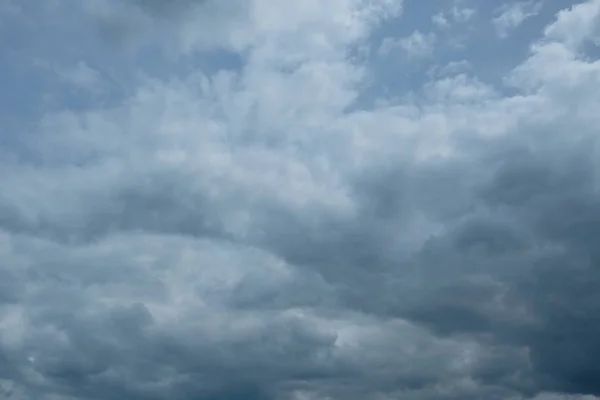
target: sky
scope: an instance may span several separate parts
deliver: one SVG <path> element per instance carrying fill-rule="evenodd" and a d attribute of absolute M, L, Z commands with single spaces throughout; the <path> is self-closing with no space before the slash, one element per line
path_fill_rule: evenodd
<path fill-rule="evenodd" d="M 44 0 L 0 0 L 0 398 L 15 400 L 393 400 L 600 400 L 600 180 L 600 0 L 301 0 Z"/>

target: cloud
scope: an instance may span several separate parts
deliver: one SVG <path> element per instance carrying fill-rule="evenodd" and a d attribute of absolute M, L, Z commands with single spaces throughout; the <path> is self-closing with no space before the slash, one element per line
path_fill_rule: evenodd
<path fill-rule="evenodd" d="M 78 88 L 85 90 L 92 90 L 90 91 L 98 90 L 98 87 L 101 83 L 101 77 L 99 72 L 89 66 L 85 62 L 81 61 L 75 66 L 61 73 L 61 75 L 65 81 L 73 85 Z"/>
<path fill-rule="evenodd" d="M 137 56 L 124 68 L 141 69 L 118 101 L 44 111 L 26 133 L 12 139 L 0 155 L 0 393 L 12 399 L 369 399 L 595 399 L 599 394 L 597 295 L 600 256 L 595 241 L 600 224 L 597 130 L 600 99 L 599 64 L 582 44 L 594 40 L 596 1 L 587 1 L 559 13 L 532 42 L 529 53 L 498 83 L 489 82 L 471 53 L 446 62 L 434 55 L 432 71 L 416 86 L 370 104 L 362 102 L 377 61 L 359 54 L 362 47 L 379 44 L 386 19 L 400 18 L 401 3 L 352 0 L 290 4 L 272 0 L 247 2 L 132 2 L 129 6 L 101 0 L 84 4 L 89 31 L 100 27 L 97 49 L 106 41 L 105 21 L 130 21 L 134 31 L 110 33 L 120 41 L 138 40 Z M 242 65 L 210 73 L 193 66 L 217 47 L 240 55 Z M 154 62 L 163 56 L 171 70 L 152 75 Z M 98 65 L 82 57 L 81 72 Z M 574 20 L 581 29 L 569 30 Z"/>
<path fill-rule="evenodd" d="M 452 22 L 456 24 L 464 24 L 471 20 L 476 14 L 476 10 L 474 8 L 466 7 L 459 7 L 458 5 L 454 5 L 450 10 L 445 12 L 443 11 L 438 12 L 431 17 L 433 24 L 438 28 L 442 29 L 449 28 L 452 24 Z"/>
<path fill-rule="evenodd" d="M 431 55 L 434 50 L 436 39 L 436 35 L 432 33 L 424 34 L 419 31 L 415 31 L 410 35 L 402 39 L 386 38 L 384 39 L 379 49 L 379 54 L 386 55 L 392 52 L 396 48 L 401 50 L 410 58 L 419 58 Z"/>
<path fill-rule="evenodd" d="M 308 1 L 296 4 L 276 3 L 270 0 L 257 0 L 250 2 L 237 0 L 225 3 L 214 0 L 184 0 L 168 2 L 160 1 L 138 1 L 125 4 L 111 0 L 96 0 L 87 6 L 88 12 L 99 24 L 101 32 L 111 41 L 124 42 L 143 37 L 149 38 L 175 48 L 175 52 L 187 54 L 198 50 L 222 47 L 234 51 L 243 51 L 263 41 L 278 42 L 279 46 L 299 46 L 297 53 L 323 50 L 334 39 L 338 45 L 348 44 L 367 32 L 369 25 L 382 17 L 396 15 L 402 11 L 402 1 L 386 0 L 374 3 L 361 0 L 343 0 L 327 2 Z M 304 46 L 322 47 L 308 49 Z M 307 30 L 311 30 L 311 34 L 306 35 Z"/>
<path fill-rule="evenodd" d="M 440 78 L 446 76 L 456 76 L 461 73 L 468 72 L 472 69 L 472 65 L 466 60 L 461 60 L 459 61 L 452 61 L 445 65 L 435 65 L 431 67 L 428 73 L 432 78 Z"/>
<path fill-rule="evenodd" d="M 99 71 L 91 67 L 84 61 L 80 61 L 73 65 L 68 67 L 53 65 L 43 59 L 34 60 L 34 65 L 59 77 L 62 82 L 77 91 L 83 91 L 96 94 L 101 93 L 105 88 L 106 80 Z"/>
<path fill-rule="evenodd" d="M 559 40 L 567 45 L 571 48 L 577 48 L 587 41 L 595 42 L 597 45 L 600 38 L 600 31 L 599 27 L 600 15 L 600 5 L 596 2 L 587 2 L 574 7 L 569 10 L 563 10 L 558 13 L 556 23 L 548 26 L 545 30 L 545 36 L 552 39 Z"/>
<path fill-rule="evenodd" d="M 492 23 L 499 37 L 506 38 L 510 33 L 513 30 L 522 24 L 527 19 L 536 16 L 541 10 L 543 3 L 532 1 L 526 1 L 522 2 L 518 2 L 508 5 L 503 5 L 496 10 L 497 16 L 493 18 Z"/>
<path fill-rule="evenodd" d="M 454 21 L 458 23 L 464 23 L 468 21 L 476 14 L 475 9 L 467 7 L 461 8 L 454 6 L 451 11 L 451 14 Z"/>

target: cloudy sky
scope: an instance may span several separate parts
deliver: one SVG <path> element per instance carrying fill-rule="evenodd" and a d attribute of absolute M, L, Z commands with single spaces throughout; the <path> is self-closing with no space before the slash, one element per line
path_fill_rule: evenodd
<path fill-rule="evenodd" d="M 389 400 L 393 399 L 589 400 L 600 399 L 600 142 L 600 0 L 298 0 L 0 0 L 0 398 L 14 400 Z"/>

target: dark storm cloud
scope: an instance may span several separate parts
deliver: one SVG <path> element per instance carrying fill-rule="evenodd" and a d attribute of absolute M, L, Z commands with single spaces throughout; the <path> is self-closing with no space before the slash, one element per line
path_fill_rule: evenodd
<path fill-rule="evenodd" d="M 600 330 L 600 321 L 595 315 L 600 306 L 600 297 L 596 288 L 600 281 L 600 259 L 596 240 L 600 235 L 600 199 L 596 191 L 595 168 L 592 155 L 588 149 L 575 148 L 562 148 L 550 157 L 539 154 L 530 154 L 514 162 L 521 166 L 520 172 L 504 167 L 490 185 L 493 201 L 508 207 L 523 220 L 525 229 L 534 232 L 539 241 L 560 249 L 553 254 L 542 256 L 533 264 L 523 280 L 515 285 L 518 295 L 537 317 L 537 323 L 534 329 L 526 329 L 514 335 L 521 334 L 525 343 L 531 348 L 533 365 L 543 384 L 551 389 L 598 394 L 600 389 L 595 378 L 600 372 L 596 359 L 600 355 L 597 337 Z"/>
<path fill-rule="evenodd" d="M 595 195 L 590 157 L 576 146 L 552 148 L 552 158 L 511 144 L 501 159 L 481 160 L 478 168 L 496 172 L 469 192 L 473 211 L 446 215 L 446 231 L 426 242 L 421 250 L 408 259 L 395 249 L 386 235 L 394 233 L 390 221 L 402 227 L 406 210 L 420 207 L 409 202 L 405 193 L 411 189 L 414 202 L 421 181 L 435 181 L 439 171 L 414 167 L 410 177 L 400 172 L 375 176 L 373 182 L 354 186 L 360 214 L 347 221 L 324 218 L 314 225 L 289 209 L 267 209 L 260 221 L 262 240 L 245 239 L 310 272 L 299 276 L 291 284 L 260 287 L 261 276 L 244 278 L 235 288 L 228 307 L 253 312 L 302 306 L 357 310 L 381 318 L 402 317 L 441 337 L 468 337 L 483 346 L 481 358 L 470 376 L 480 388 L 474 392 L 457 390 L 457 398 L 505 398 L 519 392 L 528 397 L 544 390 L 600 394 L 597 384 L 600 328 L 599 257 L 594 238 L 600 236 L 600 202 Z M 75 258 L 65 266 L 66 258 L 46 255 L 28 272 L 30 292 L 23 292 L 26 283 L 9 270 L 2 272 L 2 303 L 13 303 L 25 297 L 36 306 L 31 323 L 41 332 L 52 327 L 68 337 L 62 346 L 39 333 L 25 338 L 25 344 L 18 348 L 3 348 L 2 355 L 18 368 L 4 373 L 24 385 L 32 386 L 23 370 L 34 369 L 44 377 L 43 389 L 85 398 L 180 399 L 276 399 L 282 382 L 342 382 L 350 379 L 361 383 L 354 391 L 368 397 L 371 390 L 392 392 L 404 388 L 425 398 L 441 398 L 430 388 L 443 377 L 443 370 L 432 364 L 415 375 L 404 374 L 392 379 L 368 365 L 360 366 L 332 355 L 335 336 L 323 336 L 304 324 L 266 320 L 255 336 L 231 342 L 212 343 L 187 331 L 155 332 L 152 316 L 142 304 L 96 310 L 87 291 L 91 285 L 123 282 L 124 276 L 156 297 L 163 292 L 160 282 L 151 283 L 142 272 L 122 264 L 111 265 Z M 90 237 L 96 242 L 112 232 L 143 231 L 222 240 L 222 228 L 202 229 L 202 221 L 215 217 L 213 206 L 185 189 L 185 181 L 165 180 L 168 186 L 134 184 L 85 211 L 84 232 L 57 220 L 39 237 Z M 2 227 L 17 234 L 27 233 L 14 222 L 17 212 L 6 211 Z M 443 165 L 456 173 L 447 178 L 459 181 L 469 174 L 457 166 Z M 46 268 L 60 262 L 65 273 L 53 276 Z M 451 202 L 465 194 L 454 192 L 439 200 Z M 34 363 L 26 359 L 25 349 L 38 355 Z M 155 380 L 173 380 L 157 388 Z M 488 143 L 498 149 L 502 140 Z M 337 383 L 332 393 L 341 393 Z M 19 209 L 16 204 L 4 209 Z"/>
<path fill-rule="evenodd" d="M 600 321 L 596 316 L 600 301 L 596 287 L 600 282 L 599 259 L 594 239 L 600 232 L 594 221 L 600 217 L 600 204 L 592 191 L 590 159 L 573 148 L 554 149 L 557 156 L 548 159 L 525 151 L 519 156 L 506 155 L 490 180 L 472 193 L 476 211 L 457 216 L 443 235 L 429 241 L 412 259 L 400 258 L 385 241 L 388 221 L 407 207 L 402 192 L 417 184 L 385 174 L 379 178 L 383 183 L 356 186 L 357 197 L 365 199 L 359 216 L 347 222 L 324 221 L 310 228 L 302 218 L 275 212 L 260 224 L 266 238 L 260 244 L 292 264 L 316 271 L 325 279 L 301 277 L 288 287 L 255 289 L 258 283 L 247 278 L 236 287 L 230 306 L 245 310 L 302 305 L 357 309 L 374 315 L 404 317 L 442 336 L 466 335 L 487 346 L 485 359 L 471 377 L 483 387 L 504 387 L 495 396 L 491 390 L 488 398 L 503 398 L 513 391 L 531 395 L 544 390 L 600 394 L 595 378 L 598 374 Z M 111 308 L 85 316 L 86 288 L 77 289 L 57 276 L 38 276 L 44 288 L 28 300 L 42 303 L 33 322 L 40 329 L 49 324 L 68 334 L 69 347 L 60 348 L 40 337 L 27 338 L 40 357 L 34 367 L 55 390 L 89 398 L 208 398 L 237 398 L 241 392 L 259 399 L 276 398 L 277 383 L 295 379 L 326 380 L 367 378 L 364 372 L 347 370 L 333 361 L 310 360 L 321 350 L 331 349 L 333 338 L 320 337 L 301 325 L 265 324 L 263 334 L 237 343 L 221 343 L 220 350 L 184 333 L 152 334 L 153 319 L 143 305 Z M 116 196 L 123 212 L 98 214 L 94 219 L 115 231 L 140 230 L 219 238 L 218 232 L 198 231 L 203 216 L 212 214 L 197 196 L 189 198 L 197 212 L 187 208 L 179 185 L 172 181 L 172 189 L 134 185 Z M 76 280 L 85 285 L 115 279 L 110 269 L 99 268 L 95 279 L 87 261 L 81 260 L 87 271 Z M 3 302 L 17 301 L 19 283 L 9 271 L 3 280 Z M 426 388 L 438 378 L 424 377 L 400 378 L 390 387 Z M 151 381 L 169 366 L 180 380 L 160 390 L 151 388 Z M 114 272 L 128 276 L 140 286 L 143 282 L 121 267 Z M 97 239 L 110 232 L 87 224 Z M 48 237 L 72 234 L 65 225 Z M 531 366 L 519 349 L 530 349 Z M 390 384 L 371 376 L 374 386 Z M 15 225 L 5 218 L 4 229 Z M 423 171 L 413 175 L 430 179 Z M 479 167 L 492 170 L 493 162 Z M 35 274 L 45 274 L 41 264 Z M 102 202 L 93 209 L 103 210 Z M 44 266 L 53 258 L 45 257 Z M 460 172 L 452 179 L 461 180 Z M 523 308 L 530 318 L 521 315 Z M 17 352 L 12 357 L 25 357 Z"/>
<path fill-rule="evenodd" d="M 600 235 L 600 199 L 596 193 L 595 170 L 591 149 L 584 142 L 574 141 L 572 145 L 550 146 L 541 143 L 536 149 L 510 145 L 498 164 L 494 161 L 480 164 L 480 168 L 497 172 L 472 195 L 478 196 L 477 209 L 491 215 L 498 214 L 500 218 L 475 221 L 468 218 L 441 238 L 446 244 L 425 246 L 424 253 L 416 261 L 424 271 L 434 269 L 438 274 L 443 272 L 429 264 L 436 261 L 463 277 L 473 272 L 494 278 L 495 284 L 459 281 L 451 277 L 437 290 L 433 284 L 427 284 L 431 290 L 415 297 L 414 304 L 403 310 L 410 318 L 446 335 L 467 334 L 505 345 L 526 346 L 531 352 L 531 370 L 527 372 L 538 390 L 551 390 L 578 393 L 600 394 L 595 376 L 600 376 L 597 362 L 600 321 L 595 315 L 600 306 L 600 297 L 596 289 L 600 281 L 600 261 L 596 240 Z M 503 290 L 507 298 L 504 310 L 491 307 Z M 440 254 L 434 258 L 426 256 L 428 247 Z M 519 320 L 523 309 L 530 317 Z M 507 214 L 515 223 L 507 225 Z M 498 147 L 502 142 L 492 144 Z"/>

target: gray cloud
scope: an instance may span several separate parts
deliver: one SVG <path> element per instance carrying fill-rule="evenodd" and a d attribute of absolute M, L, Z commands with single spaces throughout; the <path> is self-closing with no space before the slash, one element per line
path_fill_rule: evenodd
<path fill-rule="evenodd" d="M 571 52 L 558 41 L 540 42 L 518 69 L 521 92 L 504 98 L 491 91 L 473 93 L 466 79 L 456 79 L 460 96 L 421 97 L 418 102 L 351 112 L 340 110 L 354 96 L 362 67 L 338 57 L 360 34 L 343 35 L 314 2 L 289 14 L 289 25 L 314 26 L 332 45 L 312 51 L 295 71 L 282 71 L 264 61 L 279 55 L 270 42 L 256 42 L 256 55 L 238 75 L 207 77 L 198 73 L 174 82 L 143 82 L 134 96 L 114 107 L 48 115 L 24 141 L 36 160 L 2 158 L 0 198 L 0 394 L 11 399 L 261 399 L 525 399 L 548 400 L 600 396 L 598 357 L 600 256 L 596 244 L 600 229 L 595 111 L 600 97 L 587 89 L 598 84 L 598 65 Z M 181 21 L 193 2 L 146 2 L 135 3 L 147 15 Z M 363 19 L 363 1 L 335 1 L 340 13 L 354 9 Z M 260 36 L 286 31 L 276 21 L 263 17 Z M 535 62 L 551 53 L 551 66 Z M 530 83 L 542 80 L 542 88 L 532 91 Z"/>

